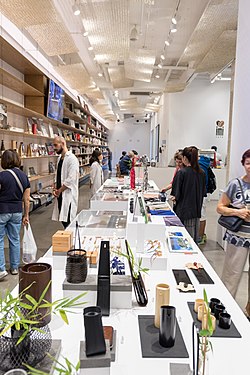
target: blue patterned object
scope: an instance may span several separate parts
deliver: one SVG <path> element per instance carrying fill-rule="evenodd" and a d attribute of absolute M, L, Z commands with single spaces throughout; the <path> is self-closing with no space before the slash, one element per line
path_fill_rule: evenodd
<path fill-rule="evenodd" d="M 122 262 L 116 255 L 111 261 L 111 266 L 112 274 L 115 275 L 125 275 L 125 266 L 124 262 Z"/>

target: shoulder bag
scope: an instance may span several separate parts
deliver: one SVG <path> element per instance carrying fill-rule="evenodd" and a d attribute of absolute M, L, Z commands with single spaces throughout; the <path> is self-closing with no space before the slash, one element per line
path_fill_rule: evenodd
<path fill-rule="evenodd" d="M 16 181 L 22 193 L 23 193 L 24 190 L 22 184 L 20 180 L 14 171 L 10 169 L 6 169 L 6 171 L 10 172 L 12 174 Z"/>
<path fill-rule="evenodd" d="M 233 232 L 238 232 L 240 228 L 244 221 L 245 220 L 237 216 L 227 216 L 221 215 L 218 220 L 218 223 L 223 227 Z M 246 201 L 244 195 L 242 186 L 240 180 L 237 178 L 241 191 L 243 199 L 245 205 L 246 207 Z M 232 207 L 231 205 L 230 207 Z"/>

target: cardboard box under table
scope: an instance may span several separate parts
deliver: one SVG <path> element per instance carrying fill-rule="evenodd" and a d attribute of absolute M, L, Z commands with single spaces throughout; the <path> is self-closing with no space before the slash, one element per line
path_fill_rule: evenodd
<path fill-rule="evenodd" d="M 121 308 L 122 309 L 128 309 L 132 308 L 132 283 L 131 276 L 127 275 L 111 275 L 110 294 L 110 305 L 111 309 Z M 62 286 L 63 292 L 64 297 L 74 297 L 78 296 L 82 292 L 86 291 L 87 293 L 82 299 L 82 301 L 86 303 L 85 307 L 89 306 L 96 305 L 97 297 L 97 275 L 88 275 L 85 282 L 77 284 L 69 283 L 65 279 Z"/>
<path fill-rule="evenodd" d="M 64 253 L 71 249 L 73 245 L 73 232 L 68 230 L 62 231 L 63 230 L 59 230 L 52 236 L 52 240 L 53 252 L 64 252 Z"/>

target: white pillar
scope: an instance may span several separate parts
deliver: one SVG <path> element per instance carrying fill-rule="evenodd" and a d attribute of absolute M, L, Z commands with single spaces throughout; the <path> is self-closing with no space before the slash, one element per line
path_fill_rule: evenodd
<path fill-rule="evenodd" d="M 243 168 L 240 162 L 242 154 L 245 150 L 250 149 L 250 73 L 249 69 L 250 53 L 250 42 L 249 44 L 250 26 L 249 18 L 250 10 L 250 1 L 244 0 L 239 0 L 238 30 L 237 35 L 236 55 L 235 74 L 234 94 L 233 105 L 232 130 L 230 154 L 229 179 L 237 177 L 243 174 L 244 172 Z"/>

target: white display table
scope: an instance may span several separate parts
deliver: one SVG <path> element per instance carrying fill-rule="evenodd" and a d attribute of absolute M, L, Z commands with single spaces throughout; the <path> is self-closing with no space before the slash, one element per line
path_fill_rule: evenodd
<path fill-rule="evenodd" d="M 139 374 L 150 375 L 155 372 L 159 375 L 165 375 L 170 374 L 169 363 L 189 363 L 192 368 L 192 318 L 187 303 L 203 296 L 203 288 L 205 287 L 209 298 L 216 297 L 222 301 L 231 315 L 234 323 L 243 338 L 211 338 L 213 349 L 209 361 L 209 375 L 216 375 L 220 374 L 231 375 L 239 374 L 244 375 L 249 373 L 250 326 L 248 321 L 217 275 L 200 250 L 183 227 L 163 227 L 163 238 L 168 231 L 180 231 L 189 239 L 197 254 L 177 254 L 168 252 L 167 266 L 165 270 L 151 270 L 145 278 L 145 283 L 148 294 L 148 305 L 144 308 L 138 306 L 134 299 L 132 309 L 123 309 L 111 310 L 110 317 L 103 317 L 103 324 L 113 326 L 117 333 L 116 361 L 111 364 L 110 375 L 135 375 Z M 166 283 L 170 285 L 170 304 L 176 307 L 177 317 L 180 328 L 189 354 L 189 358 L 183 359 L 174 358 L 170 359 L 142 358 L 138 321 L 138 315 L 154 315 L 154 308 L 155 286 L 159 283 Z M 62 355 L 68 358 L 75 363 L 78 361 L 80 340 L 84 340 L 84 329 L 82 309 L 77 309 L 78 314 L 69 314 L 69 326 L 65 326 L 59 319 L 54 317 L 51 326 L 53 339 L 62 339 Z M 185 269 L 185 264 L 191 262 L 202 263 L 205 269 L 213 280 L 215 284 L 203 285 L 199 284 L 192 271 L 186 269 L 196 291 L 195 293 L 181 293 L 176 288 L 176 283 L 172 269 Z M 62 284 L 65 277 L 64 267 L 53 271 L 53 299 L 63 297 Z M 52 264 L 55 259 L 49 251 L 41 260 Z M 154 217 L 155 226 L 158 221 L 161 228 L 162 223 L 162 217 Z M 105 229 L 99 228 L 98 236 L 106 236 Z M 93 369 L 93 374 L 99 375 L 98 369 Z M 150 224 L 144 224 L 146 231 Z M 81 212 L 76 219 L 80 218 Z"/>

